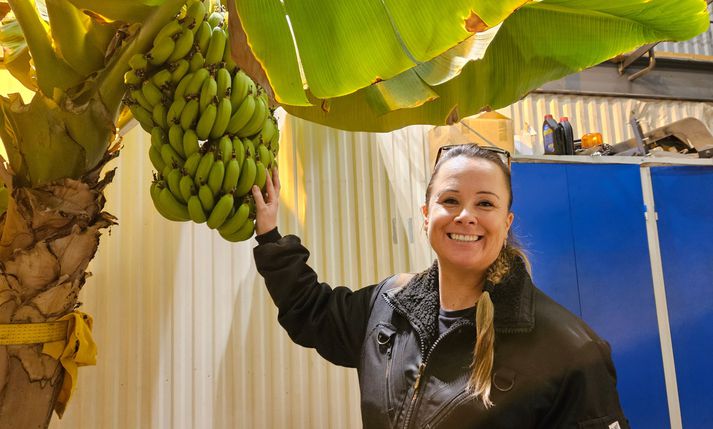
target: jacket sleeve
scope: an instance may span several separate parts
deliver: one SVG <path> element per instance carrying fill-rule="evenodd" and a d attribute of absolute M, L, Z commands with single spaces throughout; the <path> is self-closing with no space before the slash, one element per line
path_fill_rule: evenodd
<path fill-rule="evenodd" d="M 621 408 L 616 387 L 616 372 L 611 357 L 610 345 L 601 339 L 593 339 L 583 344 L 576 356 L 571 361 L 563 380 L 553 406 L 541 428 L 603 429 L 630 429 L 629 424 Z"/>
<path fill-rule="evenodd" d="M 335 364 L 348 367 L 356 367 L 359 357 L 376 285 L 367 287 L 354 291 L 344 286 L 332 288 L 327 283 L 320 283 L 314 270 L 307 265 L 309 252 L 295 235 L 280 236 L 276 229 L 257 237 L 259 245 L 254 248 L 254 256 L 258 272 L 263 276 L 265 283 L 273 301 L 278 308 L 278 320 L 293 341 L 302 346 L 316 349 L 321 356 Z"/>

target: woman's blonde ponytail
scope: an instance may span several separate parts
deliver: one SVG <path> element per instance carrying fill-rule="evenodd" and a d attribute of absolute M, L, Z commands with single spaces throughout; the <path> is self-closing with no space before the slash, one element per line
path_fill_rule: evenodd
<path fill-rule="evenodd" d="M 492 374 L 494 359 L 495 334 L 494 325 L 494 307 L 491 297 L 492 288 L 501 282 L 507 275 L 511 268 L 511 264 L 514 259 L 519 258 L 525 263 L 526 269 L 530 272 L 530 264 L 524 252 L 517 245 L 506 244 L 499 254 L 496 260 L 487 271 L 484 288 L 476 307 L 476 329 L 477 335 L 473 355 L 473 360 L 471 365 L 472 371 L 468 384 L 468 388 L 476 397 L 480 398 L 485 407 L 488 408 L 494 405 L 490 398 L 492 383 Z"/>
<path fill-rule="evenodd" d="M 490 398 L 490 393 L 492 385 L 492 379 L 491 375 L 493 366 L 494 356 L 494 328 L 493 324 L 494 316 L 494 308 L 489 291 L 484 290 L 478 301 L 476 309 L 476 325 L 477 337 L 471 366 L 472 370 L 468 385 L 469 389 L 475 396 L 480 398 L 486 408 L 490 408 L 493 404 Z"/>

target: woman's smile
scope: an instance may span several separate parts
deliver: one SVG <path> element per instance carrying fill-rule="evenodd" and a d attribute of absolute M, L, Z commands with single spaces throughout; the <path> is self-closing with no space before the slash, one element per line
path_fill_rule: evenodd
<path fill-rule="evenodd" d="M 448 233 L 447 236 L 452 240 L 460 242 L 474 242 L 479 241 L 482 237 L 482 235 L 470 235 L 454 233 Z"/>

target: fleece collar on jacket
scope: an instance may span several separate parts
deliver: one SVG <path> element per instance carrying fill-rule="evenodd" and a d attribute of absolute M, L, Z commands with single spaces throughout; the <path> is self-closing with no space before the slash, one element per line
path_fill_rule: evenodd
<path fill-rule="evenodd" d="M 504 334 L 530 332 L 534 327 L 534 286 L 522 260 L 517 257 L 509 274 L 498 284 L 493 286 L 491 297 L 494 307 L 494 325 L 496 333 Z M 438 316 L 440 305 L 439 296 L 437 263 L 434 263 L 430 268 L 413 276 L 405 286 L 389 290 L 385 294 L 385 298 L 397 311 L 406 316 L 412 326 L 419 331 L 426 343 L 431 344 L 438 335 Z"/>

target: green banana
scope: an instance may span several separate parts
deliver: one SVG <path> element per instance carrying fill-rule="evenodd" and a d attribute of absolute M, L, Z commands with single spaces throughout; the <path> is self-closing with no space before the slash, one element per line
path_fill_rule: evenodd
<path fill-rule="evenodd" d="M 189 61 L 189 70 L 190 72 L 194 72 L 204 67 L 205 63 L 205 61 L 202 53 L 200 52 L 194 52 Z"/>
<path fill-rule="evenodd" d="M 154 181 L 150 187 L 150 195 L 155 208 L 163 217 L 169 220 L 176 221 L 180 221 L 180 218 L 175 217 L 166 210 L 165 210 L 162 202 L 160 202 L 160 196 L 161 192 L 165 189 L 165 182 Z"/>
<path fill-rule="evenodd" d="M 187 103 L 183 97 L 179 97 L 174 99 L 169 108 L 166 116 L 166 120 L 169 125 L 174 124 L 179 124 L 180 120 L 181 114 Z"/>
<path fill-rule="evenodd" d="M 151 106 L 155 106 L 161 102 L 163 98 L 163 94 L 161 90 L 150 80 L 145 80 L 142 84 L 141 90 L 144 96 L 148 102 Z"/>
<path fill-rule="evenodd" d="M 143 53 L 136 53 L 131 56 L 128 62 L 130 68 L 136 71 L 141 71 L 145 72 L 148 67 L 148 60 Z"/>
<path fill-rule="evenodd" d="M 141 89 L 134 88 L 129 90 L 130 98 L 134 100 L 140 104 L 143 108 L 149 111 L 153 111 L 153 106 L 149 104 L 148 100 L 145 98 Z"/>
<path fill-rule="evenodd" d="M 240 176 L 240 165 L 235 157 L 226 162 L 225 166 L 225 170 L 224 179 L 222 185 L 222 191 L 227 193 L 233 191 L 237 186 L 238 180 Z"/>
<path fill-rule="evenodd" d="M 158 177 L 165 182 L 168 187 L 168 183 L 167 179 L 170 173 L 174 168 L 172 165 L 167 165 L 161 172 Z"/>
<path fill-rule="evenodd" d="M 239 242 L 247 240 L 252 237 L 254 231 L 255 223 L 251 220 L 244 223 L 241 228 L 234 233 L 229 235 L 227 234 L 221 234 L 222 237 L 227 240 L 233 242 Z"/>
<path fill-rule="evenodd" d="M 181 31 L 183 30 L 181 24 L 178 20 L 174 19 L 164 25 L 157 35 L 153 39 L 157 41 L 163 38 L 170 38 Z"/>
<path fill-rule="evenodd" d="M 217 93 L 217 82 L 212 75 L 203 82 L 200 92 L 199 103 L 200 108 L 200 112 L 203 112 L 208 105 L 213 102 L 216 97 Z"/>
<path fill-rule="evenodd" d="M 199 152 L 196 152 L 190 155 L 189 155 L 184 164 L 183 168 L 187 175 L 191 177 L 195 176 L 198 167 L 203 155 Z"/>
<path fill-rule="evenodd" d="M 264 190 L 266 182 L 267 175 L 267 171 L 265 165 L 260 160 L 255 162 L 257 172 L 256 173 L 254 184 L 258 186 L 262 190 Z"/>
<path fill-rule="evenodd" d="M 225 194 L 220 198 L 211 212 L 207 220 L 207 226 L 212 229 L 216 229 L 223 225 L 231 211 L 233 207 L 234 201 L 234 196 L 231 193 Z"/>
<path fill-rule="evenodd" d="M 124 84 L 130 87 L 136 87 L 140 86 L 143 81 L 143 78 L 137 74 L 137 71 L 133 70 L 128 70 L 128 71 L 124 73 Z"/>
<path fill-rule="evenodd" d="M 186 158 L 186 154 L 183 147 L 184 131 L 180 124 L 175 124 L 170 126 L 168 133 L 168 141 L 171 146 L 182 158 Z"/>
<path fill-rule="evenodd" d="M 220 158 L 225 162 L 233 158 L 233 144 L 228 136 L 223 136 L 218 140 L 217 147 L 217 151 L 219 155 L 220 153 Z"/>
<path fill-rule="evenodd" d="M 211 78 L 209 70 L 204 67 L 194 72 L 193 76 L 185 91 L 185 96 L 197 97 L 203 85 L 205 80 Z"/>
<path fill-rule="evenodd" d="M 252 140 L 248 139 L 243 139 L 243 144 L 245 148 L 246 157 L 254 158 L 252 159 L 255 160 L 257 154 L 256 149 Z"/>
<path fill-rule="evenodd" d="M 269 142 L 268 147 L 271 151 L 275 157 L 276 157 L 279 150 L 279 133 L 273 137 L 273 139 Z"/>
<path fill-rule="evenodd" d="M 190 218 L 186 205 L 183 204 L 176 199 L 173 194 L 168 188 L 161 189 L 158 199 L 159 203 L 167 214 L 179 221 L 188 221 Z"/>
<path fill-rule="evenodd" d="M 154 106 L 152 113 L 152 117 L 155 124 L 163 128 L 167 128 L 166 116 L 167 110 L 165 105 L 161 102 L 160 102 Z"/>
<path fill-rule="evenodd" d="M 217 105 L 216 112 L 216 118 L 210 132 L 209 136 L 214 139 L 218 138 L 224 135 L 230 119 L 231 115 L 231 106 L 229 98 L 221 98 Z"/>
<path fill-rule="evenodd" d="M 236 74 L 233 77 L 230 96 L 232 109 L 236 110 L 240 105 L 248 94 L 255 90 L 253 81 L 250 78 L 243 70 L 238 70 Z"/>
<path fill-rule="evenodd" d="M 231 93 L 232 82 L 232 78 L 227 68 L 221 67 L 216 72 L 215 79 L 217 83 L 217 93 L 218 97 L 229 97 Z"/>
<path fill-rule="evenodd" d="M 270 172 L 271 172 L 275 165 L 275 155 L 270 151 L 268 151 L 269 156 L 269 160 L 265 165 L 269 173 Z"/>
<path fill-rule="evenodd" d="M 199 29 L 197 30 L 194 43 L 198 46 L 199 51 L 202 55 L 203 58 L 207 51 L 210 41 L 212 30 L 212 28 L 208 22 L 204 20 L 204 22 L 200 24 Z"/>
<path fill-rule="evenodd" d="M 158 126 L 154 126 L 150 132 L 150 138 L 151 146 L 159 150 L 163 144 L 167 143 L 167 137 L 164 129 Z"/>
<path fill-rule="evenodd" d="M 243 162 L 244 162 L 246 150 L 242 141 L 238 136 L 232 138 L 233 152 L 234 156 L 238 161 L 239 166 L 242 166 Z"/>
<path fill-rule="evenodd" d="M 231 75 L 237 71 L 237 65 L 232 57 L 231 50 L 231 44 L 229 38 L 229 33 L 226 31 L 228 39 L 222 60 L 224 67 L 229 73 Z"/>
<path fill-rule="evenodd" d="M 208 105 L 200 116 L 195 129 L 197 135 L 200 140 L 204 140 L 208 139 L 211 130 L 216 120 L 217 108 L 215 104 L 212 103 Z"/>
<path fill-rule="evenodd" d="M 251 119 L 255 111 L 256 99 L 252 95 L 248 95 L 234 112 L 230 119 L 226 130 L 229 134 L 233 135 L 237 134 L 239 130 L 246 126 Z"/>
<path fill-rule="evenodd" d="M 214 195 L 218 194 L 222 187 L 223 180 L 225 175 L 225 164 L 222 160 L 218 159 L 214 161 L 213 165 L 210 170 L 207 183 Z"/>
<path fill-rule="evenodd" d="M 190 72 L 184 76 L 179 82 L 174 91 L 173 96 L 174 100 L 180 99 L 184 99 L 185 91 L 187 87 L 190 83 L 193 77 L 193 73 Z"/>
<path fill-rule="evenodd" d="M 180 186 L 181 177 L 182 177 L 180 170 L 177 168 L 173 168 L 166 176 L 166 181 L 171 192 L 178 201 L 182 203 L 186 202 L 182 194 Z"/>
<path fill-rule="evenodd" d="M 198 141 L 198 137 L 193 129 L 190 128 L 183 133 L 182 144 L 183 152 L 187 158 L 200 150 L 200 145 Z"/>
<path fill-rule="evenodd" d="M 199 110 L 198 100 L 194 98 L 188 101 L 182 111 L 180 119 L 180 123 L 184 130 L 187 130 L 193 127 L 195 123 L 198 118 Z"/>
<path fill-rule="evenodd" d="M 148 132 L 154 127 L 152 113 L 142 107 L 137 103 L 135 104 L 130 104 L 129 108 L 133 116 L 139 123 L 144 130 Z"/>
<path fill-rule="evenodd" d="M 265 166 L 269 165 L 270 161 L 272 157 L 270 152 L 268 148 L 263 144 L 259 144 L 257 148 L 257 159 L 261 161 L 262 161 Z"/>
<path fill-rule="evenodd" d="M 225 18 L 223 14 L 217 11 L 213 11 L 209 16 L 207 20 L 207 21 L 212 28 L 218 27 L 222 27 L 224 23 L 224 18 Z"/>
<path fill-rule="evenodd" d="M 175 47 L 175 41 L 170 37 L 163 37 L 161 38 L 157 38 L 154 40 L 154 44 L 150 51 L 146 54 L 149 63 L 155 66 L 160 66 L 164 64 L 168 59 L 173 52 Z"/>
<path fill-rule="evenodd" d="M 256 162 L 250 157 L 246 157 L 241 168 L 240 177 L 237 184 L 235 192 L 235 196 L 242 196 L 248 194 L 251 188 L 254 184 L 257 173 Z"/>
<path fill-rule="evenodd" d="M 175 45 L 174 49 L 168 59 L 169 63 L 183 58 L 188 55 L 191 50 L 193 46 L 194 40 L 194 33 L 188 29 L 184 29 L 180 34 L 175 40 Z"/>
<path fill-rule="evenodd" d="M 167 89 L 171 88 L 172 84 L 172 76 L 171 72 L 167 69 L 162 69 L 157 72 L 151 77 L 151 81 L 160 89 Z"/>
<path fill-rule="evenodd" d="M 255 108 L 253 114 L 247 124 L 237 131 L 237 134 L 241 137 L 246 137 L 254 135 L 260 131 L 265 120 L 269 112 L 265 103 L 262 98 L 256 96 L 255 104 Z"/>
<path fill-rule="evenodd" d="M 266 144 L 272 139 L 277 131 L 277 126 L 274 118 L 272 115 L 268 115 L 263 124 L 260 134 L 262 141 Z"/>
<path fill-rule="evenodd" d="M 189 215 L 192 221 L 199 224 L 206 222 L 206 215 L 199 198 L 197 195 L 193 195 L 188 199 L 187 203 L 187 207 Z"/>
<path fill-rule="evenodd" d="M 250 207 L 248 203 L 243 202 L 237 209 L 234 214 L 225 221 L 222 226 L 218 228 L 220 234 L 224 236 L 227 235 L 231 235 L 237 232 L 245 223 L 248 219 L 248 216 L 250 211 Z"/>
<path fill-rule="evenodd" d="M 183 20 L 183 26 L 193 31 L 193 32 L 197 32 L 200 26 L 206 17 L 207 11 L 205 7 L 201 1 L 195 1 L 187 8 L 185 16 Z"/>
<path fill-rule="evenodd" d="M 163 161 L 160 149 L 153 146 L 149 147 L 149 158 L 151 163 L 156 170 L 157 171 L 162 171 L 166 166 L 165 161 Z"/>
<path fill-rule="evenodd" d="M 165 144 L 160 149 L 162 158 L 166 165 L 179 167 L 183 165 L 183 160 L 177 152 L 172 148 L 170 144 Z"/>
<path fill-rule="evenodd" d="M 207 151 L 202 157 L 200 161 L 196 170 L 195 175 L 193 175 L 196 185 L 199 186 L 206 184 L 208 180 L 209 173 L 212 167 L 215 160 L 215 154 L 211 151 Z"/>
<path fill-rule="evenodd" d="M 184 201 L 188 201 L 190 197 L 194 195 L 196 192 L 194 184 L 192 177 L 186 174 L 183 174 L 180 179 L 179 184 L 179 189 L 182 197 Z"/>
<path fill-rule="evenodd" d="M 227 37 L 224 30 L 220 27 L 213 27 L 208 47 L 205 56 L 205 62 L 206 66 L 212 66 L 221 62 L 227 42 Z"/>
<path fill-rule="evenodd" d="M 200 186 L 198 192 L 198 197 L 205 212 L 209 212 L 213 210 L 215 203 L 214 195 L 207 184 L 203 184 L 205 185 Z"/>
<path fill-rule="evenodd" d="M 179 83 L 184 76 L 189 72 L 190 66 L 189 61 L 184 58 L 182 58 L 174 62 L 169 65 L 169 70 L 171 74 L 171 83 L 175 85 Z"/>

